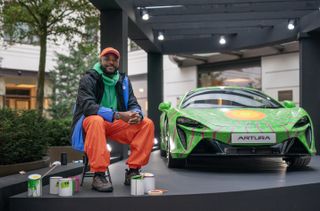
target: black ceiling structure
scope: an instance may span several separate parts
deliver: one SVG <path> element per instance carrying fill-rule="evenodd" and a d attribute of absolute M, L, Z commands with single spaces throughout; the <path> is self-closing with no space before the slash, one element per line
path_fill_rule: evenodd
<path fill-rule="evenodd" d="M 185 54 L 215 52 L 221 52 L 272 45 L 297 40 L 300 36 L 313 31 L 320 31 L 320 0 L 173 0 L 110 0 L 106 1 L 96 0 L 90 0 L 99 10 L 121 9 L 127 14 L 129 19 L 128 26 L 128 36 L 147 52 L 158 52 L 164 54 Z M 146 21 L 142 20 L 141 15 L 142 9 L 146 10 L 150 16 L 150 19 Z M 290 31 L 287 27 L 289 20 L 294 20 L 296 24 L 295 29 Z M 226 45 L 220 45 L 218 41 L 221 35 L 225 36 L 228 41 Z M 164 33 L 165 40 L 161 41 L 157 40 L 158 32 Z"/>
<path fill-rule="evenodd" d="M 320 115 L 318 111 L 320 106 L 320 56 L 320 0 L 90 0 L 100 12 L 101 49 L 105 46 L 113 46 L 120 50 L 121 58 L 120 70 L 127 71 L 128 48 L 127 43 L 128 37 L 140 46 L 148 55 L 148 71 L 147 75 L 148 93 L 148 117 L 154 121 L 156 137 L 160 137 L 159 128 L 159 122 L 160 112 L 157 107 L 163 100 L 163 54 L 175 55 L 175 60 L 180 66 L 187 65 L 198 65 L 202 63 L 209 63 L 221 60 L 220 55 L 242 59 L 249 57 L 258 57 L 272 51 L 280 53 L 292 52 L 299 52 L 299 88 L 300 106 L 307 110 L 312 118 L 316 140 L 320 139 Z M 219 44 L 219 40 L 222 35 L 228 41 L 223 45 Z M 288 21 L 294 21 L 295 27 L 289 31 Z M 146 20 L 142 19 L 142 12 L 147 12 L 150 18 Z M 164 40 L 158 40 L 159 31 L 164 35 Z M 316 144 L 319 154 L 320 150 L 319 140 Z M 188 58 L 188 61 L 182 60 L 178 57 Z M 122 151 L 127 155 L 127 150 Z M 217 55 L 214 57 L 205 55 Z"/>

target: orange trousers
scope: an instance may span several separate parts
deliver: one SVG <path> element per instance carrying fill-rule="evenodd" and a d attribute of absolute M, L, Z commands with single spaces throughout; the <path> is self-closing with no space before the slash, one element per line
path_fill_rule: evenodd
<path fill-rule="evenodd" d="M 89 159 L 91 171 L 94 172 L 105 172 L 110 163 L 110 152 L 108 151 L 106 146 L 108 138 L 123 144 L 130 144 L 130 154 L 126 164 L 131 168 L 140 168 L 148 163 L 154 142 L 154 125 L 152 121 L 146 117 L 138 124 L 131 125 L 121 120 L 116 120 L 112 123 L 105 121 L 100 115 L 92 115 L 84 118 L 83 126 L 85 133 L 85 142 L 84 149 Z"/>

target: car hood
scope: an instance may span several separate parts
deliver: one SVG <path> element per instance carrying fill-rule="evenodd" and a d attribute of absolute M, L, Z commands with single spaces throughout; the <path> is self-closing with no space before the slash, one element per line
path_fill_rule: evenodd
<path fill-rule="evenodd" d="M 270 126 L 274 127 L 287 125 L 290 123 L 296 122 L 300 117 L 300 108 L 294 108 L 290 109 L 286 108 L 272 109 L 266 109 L 244 108 L 236 108 L 228 109 L 230 108 L 201 109 L 188 108 L 180 110 L 182 115 L 197 121 L 202 124 L 210 128 L 214 128 L 217 126 L 229 127 L 240 126 L 246 125 L 246 127 L 256 127 L 257 124 L 266 126 Z"/>

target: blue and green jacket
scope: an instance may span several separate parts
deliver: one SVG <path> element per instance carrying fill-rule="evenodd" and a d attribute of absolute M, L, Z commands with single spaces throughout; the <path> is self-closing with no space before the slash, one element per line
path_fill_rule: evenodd
<path fill-rule="evenodd" d="M 73 148 L 80 151 L 84 151 L 84 134 L 82 124 L 85 117 L 92 115 L 99 115 L 102 111 L 104 114 L 103 116 L 106 121 L 113 122 L 113 117 L 115 110 L 114 110 L 100 106 L 104 91 L 104 85 L 103 81 L 102 76 L 98 74 L 95 70 L 88 70 L 85 74 L 81 79 L 79 85 L 77 98 L 74 113 L 72 125 L 72 129 L 71 140 Z M 132 111 L 139 112 L 143 118 L 143 114 L 135 96 L 134 95 L 131 83 L 127 76 L 123 73 L 120 73 L 119 79 L 115 86 L 117 98 L 117 111 Z"/>

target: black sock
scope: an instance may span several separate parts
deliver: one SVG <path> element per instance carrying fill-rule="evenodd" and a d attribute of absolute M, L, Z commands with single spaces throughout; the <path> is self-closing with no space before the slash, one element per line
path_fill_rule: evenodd
<path fill-rule="evenodd" d="M 97 175 L 101 176 L 105 176 L 105 172 L 96 172 L 95 171 L 94 176 L 99 176 Z"/>

